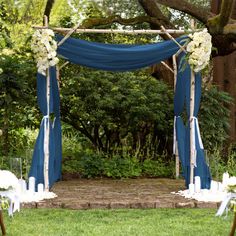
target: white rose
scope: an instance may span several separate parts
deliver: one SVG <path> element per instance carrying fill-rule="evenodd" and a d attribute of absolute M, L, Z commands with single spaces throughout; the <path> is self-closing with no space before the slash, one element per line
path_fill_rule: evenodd
<path fill-rule="evenodd" d="M 232 176 L 234 177 L 230 177 L 227 182 L 228 187 L 229 186 L 233 186 L 236 185 L 236 177 Z"/>

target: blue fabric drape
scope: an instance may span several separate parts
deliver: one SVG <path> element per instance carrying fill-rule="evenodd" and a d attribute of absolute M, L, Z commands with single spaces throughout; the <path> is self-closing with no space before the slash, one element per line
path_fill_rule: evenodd
<path fill-rule="evenodd" d="M 37 98 L 40 109 L 44 116 L 41 123 L 40 128 L 39 134 L 37 138 L 35 146 L 30 170 L 29 175 L 35 177 L 36 181 L 36 186 L 40 183 L 44 183 L 44 149 L 45 129 L 49 129 L 49 182 L 50 188 L 53 184 L 53 183 L 61 178 L 61 162 L 62 158 L 61 135 L 60 110 L 60 102 L 59 93 L 56 76 L 56 71 L 55 67 L 51 67 L 49 72 L 50 74 L 50 99 L 49 106 L 50 114 L 53 113 L 55 118 L 53 124 L 51 121 L 47 113 L 47 109 L 46 78 L 44 75 L 40 74 L 37 75 Z"/>
<path fill-rule="evenodd" d="M 151 44 L 145 45 L 125 45 L 123 44 L 119 45 L 99 43 L 85 41 L 85 40 L 69 38 L 58 48 L 58 54 L 62 57 L 73 63 L 93 68 L 111 71 L 128 71 L 138 69 L 158 63 L 161 61 L 169 58 L 179 50 L 179 46 L 171 40 L 158 43 Z M 59 35 L 55 36 L 59 42 L 63 37 Z M 177 38 L 177 41 L 181 43 L 185 37 Z"/>
<path fill-rule="evenodd" d="M 176 90 L 174 100 L 174 113 L 176 117 L 176 137 L 178 144 L 178 149 L 183 171 L 183 175 L 185 179 L 186 187 L 188 187 L 190 180 L 190 119 L 192 119 L 194 123 L 195 129 L 195 137 L 196 159 L 196 165 L 194 168 L 194 176 L 201 176 L 201 187 L 208 189 L 210 188 L 211 178 L 210 172 L 204 156 L 204 148 L 200 145 L 201 141 L 200 134 L 197 117 L 200 105 L 201 91 L 201 74 L 195 74 L 195 92 L 194 109 L 194 113 L 192 118 L 190 116 L 190 94 L 191 70 L 188 64 L 184 69 L 179 68 L 178 73 L 177 79 Z M 188 120 L 187 127 L 185 126 L 181 117 L 181 113 L 183 113 L 185 106 L 187 112 Z M 178 60 L 179 64 L 183 55 L 181 55 Z"/>
<path fill-rule="evenodd" d="M 102 70 L 113 71 L 128 71 L 138 69 L 156 64 L 171 57 L 173 55 L 179 50 L 179 46 L 172 40 L 145 45 L 119 45 L 90 42 L 84 40 L 69 38 L 63 44 L 59 46 L 57 50 L 59 57 L 63 58 L 73 63 Z M 50 143 L 50 175 L 50 185 L 60 178 L 61 168 L 61 136 L 59 90 L 57 86 L 55 68 L 50 69 L 51 84 L 50 107 L 50 113 L 54 113 L 56 118 L 53 124 L 44 118 L 42 122 L 33 157 L 30 175 L 36 177 L 38 183 L 43 183 L 43 140 L 44 134 L 43 128 L 45 125 L 45 121 L 50 127 L 50 139 L 53 139 Z M 176 118 L 176 134 L 179 144 L 179 151 L 182 165 L 183 165 L 185 179 L 187 183 L 188 181 L 187 171 L 188 172 L 187 164 L 189 160 L 189 156 L 185 147 L 188 132 L 180 116 L 183 111 L 184 105 L 186 102 L 186 92 L 185 77 L 188 77 L 188 70 L 178 74 L 177 87 L 174 102 L 174 110 Z M 45 117 L 47 111 L 46 100 L 46 81 L 43 75 L 38 75 L 38 102 L 40 109 Z M 175 39 L 183 46 L 186 36 Z M 56 34 L 56 39 L 58 42 L 64 37 Z M 195 111 L 197 116 L 198 109 L 197 104 Z M 199 95 L 199 103 L 200 101 L 200 93 Z M 198 96 L 198 91 L 196 95 Z"/>

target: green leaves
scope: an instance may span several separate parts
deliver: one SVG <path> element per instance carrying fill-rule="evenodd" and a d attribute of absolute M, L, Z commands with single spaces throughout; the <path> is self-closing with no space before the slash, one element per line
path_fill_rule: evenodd
<path fill-rule="evenodd" d="M 72 71 L 68 68 L 61 73 L 63 83 L 61 88 L 62 100 L 62 119 L 87 136 L 96 148 L 108 152 L 115 149 L 115 147 L 121 145 L 121 140 L 130 136 L 128 146 L 135 146 L 141 137 L 150 134 L 156 133 L 154 138 L 155 140 L 157 135 L 170 132 L 171 128 L 169 124 L 172 119 L 172 105 L 173 94 L 166 84 L 148 75 L 143 71 L 138 72 L 120 73 L 103 72 L 89 69 L 82 68 L 79 72 Z M 146 138 L 143 141 L 143 146 L 145 146 Z"/>
<path fill-rule="evenodd" d="M 207 89 L 203 89 L 200 109 L 199 114 L 199 120 L 201 132 L 205 149 L 211 151 L 215 149 L 215 147 L 221 147 L 226 140 L 228 136 L 229 122 L 229 118 L 230 112 L 226 105 L 230 104 L 233 101 L 229 94 L 225 92 L 220 91 L 215 87 L 213 86 Z"/>

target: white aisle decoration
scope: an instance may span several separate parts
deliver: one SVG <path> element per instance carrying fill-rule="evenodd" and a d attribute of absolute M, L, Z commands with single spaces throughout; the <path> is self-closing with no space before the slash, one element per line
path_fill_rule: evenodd
<path fill-rule="evenodd" d="M 195 179 L 195 183 L 191 185 L 193 185 L 192 189 L 181 190 L 177 192 L 172 192 L 172 194 L 174 194 L 182 196 L 189 199 L 193 199 L 197 201 L 208 202 L 221 202 L 228 197 L 228 190 L 227 190 L 231 180 L 231 182 L 233 181 L 231 178 L 235 179 L 235 192 L 236 190 L 236 177 L 231 177 L 230 179 L 229 175 L 228 173 L 224 173 L 222 182 L 219 182 L 212 180 L 210 189 L 203 189 L 199 186 L 200 182 L 200 177 L 196 176 Z"/>
<path fill-rule="evenodd" d="M 25 180 L 21 179 L 18 179 L 12 172 L 5 170 L 0 170 L 0 210 L 8 210 L 9 216 L 13 216 L 13 212 L 20 211 L 20 204 L 22 203 L 39 202 L 45 199 L 51 199 L 57 197 L 56 193 L 44 191 L 44 187 L 43 184 L 38 184 L 38 192 L 35 192 L 35 185 L 33 184 L 33 188 L 29 186 L 27 190 L 27 185 Z M 35 179 L 34 177 L 30 177 L 31 182 L 35 183 Z M 29 183 L 29 185 L 32 185 L 32 183 Z"/>
<path fill-rule="evenodd" d="M 234 175 L 233 177 L 229 177 L 226 183 L 225 184 L 225 189 L 226 193 L 227 193 L 220 206 L 216 215 L 219 216 L 223 215 L 224 211 L 228 212 L 228 209 L 232 210 L 235 214 L 236 212 L 236 178 Z"/>
<path fill-rule="evenodd" d="M 202 31 L 193 33 L 195 34 L 189 34 L 190 41 L 188 44 L 186 49 L 187 53 L 188 63 L 189 63 L 191 68 L 194 72 L 198 72 L 204 69 L 208 64 L 210 60 L 210 57 L 212 49 L 212 44 L 211 40 L 212 38 L 210 34 L 208 33 L 207 29 L 203 29 Z"/>
<path fill-rule="evenodd" d="M 11 217 L 13 214 L 13 212 L 21 210 L 20 209 L 20 202 L 19 198 L 16 193 L 16 191 L 18 187 L 18 180 L 16 176 L 11 172 L 6 170 L 0 170 L 0 209 L 4 209 L 2 210 L 8 209 L 8 212 Z"/>
<path fill-rule="evenodd" d="M 55 66 L 59 61 L 56 50 L 57 50 L 57 43 L 54 39 L 55 34 L 54 33 L 51 29 L 40 29 L 35 31 L 32 37 L 32 39 L 31 48 L 34 54 L 37 64 L 38 72 L 44 75 L 46 75 L 46 70 L 51 66 Z"/>
<path fill-rule="evenodd" d="M 18 180 L 16 176 L 11 172 L 6 170 L 0 170 L 0 191 L 6 191 L 14 189 L 16 189 L 18 185 Z"/>

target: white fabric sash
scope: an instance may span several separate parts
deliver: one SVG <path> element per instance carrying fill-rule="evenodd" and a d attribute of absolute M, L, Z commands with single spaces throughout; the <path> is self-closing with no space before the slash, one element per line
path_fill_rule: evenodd
<path fill-rule="evenodd" d="M 177 118 L 181 117 L 179 116 L 174 116 L 174 120 L 173 131 L 173 153 L 175 156 L 178 152 L 177 153 L 177 148 L 178 148 L 176 144 L 177 144 L 176 130 L 176 126 Z"/>
<path fill-rule="evenodd" d="M 236 194 L 234 193 L 228 193 L 224 200 L 222 202 L 216 214 L 216 216 L 222 216 L 225 210 L 227 211 L 228 210 L 228 206 L 230 202 L 231 199 L 236 198 Z"/>
<path fill-rule="evenodd" d="M 17 211 L 19 212 L 20 210 L 20 201 L 19 197 L 15 191 L 9 190 L 11 191 L 1 191 L 0 194 L 2 197 L 6 197 L 9 198 L 10 202 L 10 207 L 9 205 L 8 212 L 9 216 L 13 216 L 13 213 Z"/>
<path fill-rule="evenodd" d="M 201 138 L 199 126 L 198 119 L 197 117 L 192 116 L 191 118 L 190 116 L 190 122 L 192 133 L 191 132 L 193 143 L 193 147 L 192 151 L 194 152 L 194 164 L 195 168 L 197 166 L 196 161 L 197 152 L 196 145 L 195 135 L 197 131 L 197 136 L 199 141 L 199 145 L 201 149 L 204 149 L 202 140 Z M 193 122 L 191 122 L 192 118 L 193 120 Z"/>
<path fill-rule="evenodd" d="M 49 185 L 48 169 L 49 167 L 48 168 L 49 158 L 49 129 L 50 124 L 49 115 L 45 115 L 43 118 L 44 121 L 45 119 L 44 126 L 44 179 L 46 191 Z"/>

